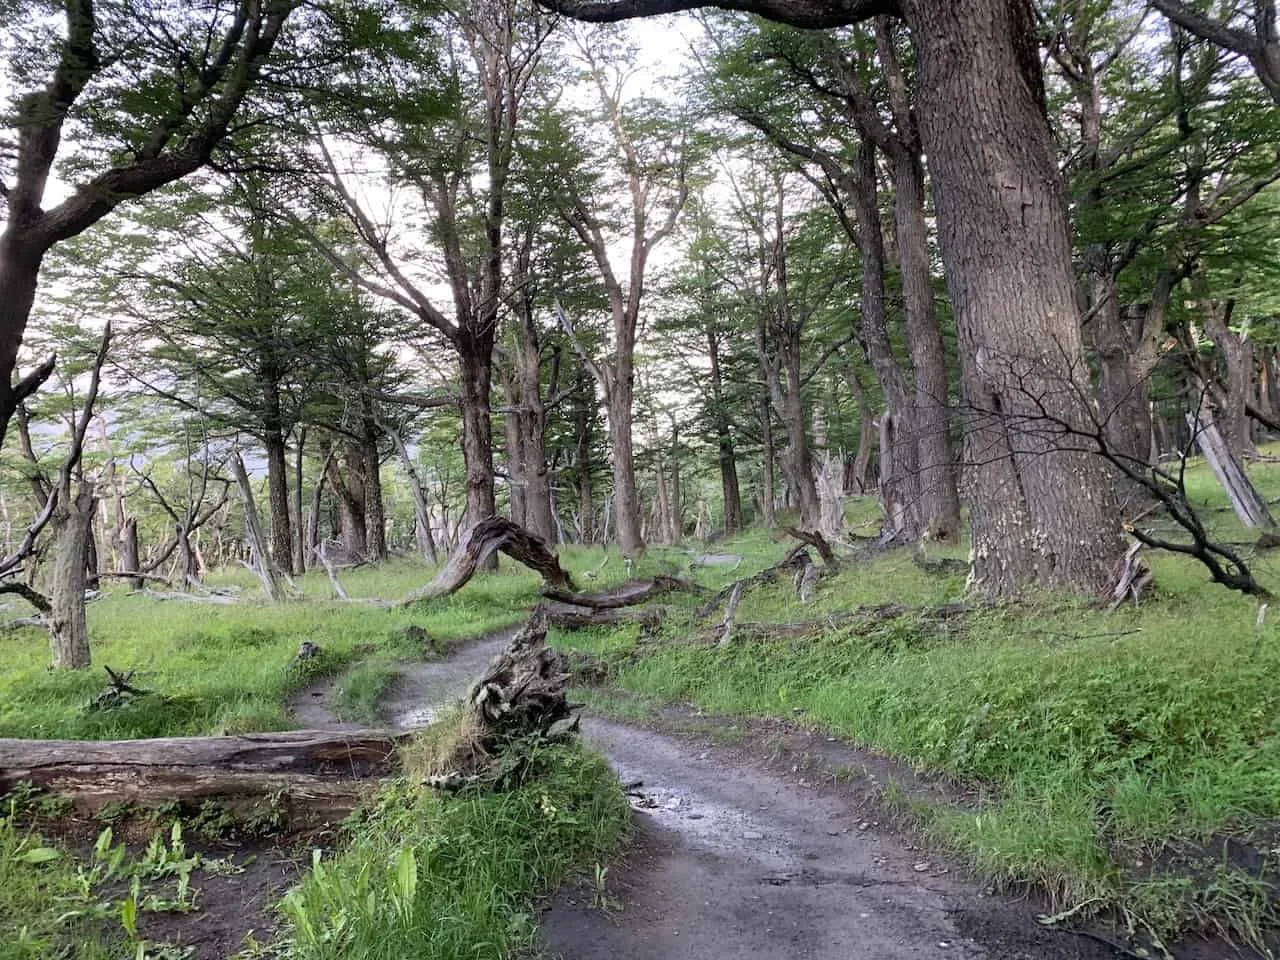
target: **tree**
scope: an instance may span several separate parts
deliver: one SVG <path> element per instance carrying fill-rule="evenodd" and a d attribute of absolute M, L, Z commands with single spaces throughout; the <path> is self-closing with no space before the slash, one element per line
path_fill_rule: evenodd
<path fill-rule="evenodd" d="M 683 118 L 670 119 L 671 104 L 641 99 L 625 101 L 626 57 L 615 52 L 610 56 L 581 37 L 577 46 L 599 103 L 598 120 L 611 131 L 601 163 L 621 174 L 621 189 L 627 192 L 626 227 L 614 232 L 619 211 L 609 209 L 608 189 L 580 152 L 569 149 L 574 132 L 566 129 L 563 141 L 564 158 L 558 166 L 562 216 L 592 256 L 606 295 L 612 329 L 612 359 L 600 361 L 587 357 L 565 314 L 560 313 L 565 330 L 601 389 L 607 407 L 614 482 L 613 493 L 618 545 L 624 556 L 634 556 L 644 551 L 632 434 L 636 347 L 649 261 L 653 251 L 671 235 L 690 193 L 690 168 L 696 156 L 689 126 Z M 626 273 L 616 269 L 609 247 L 614 240 L 629 247 Z"/>
<path fill-rule="evenodd" d="M 1048 414 L 1076 425 L 1089 422 L 1087 375 L 1073 271 L 1067 208 L 1046 118 L 1034 12 L 1030 0 L 857 0 L 839 5 L 807 0 L 723 0 L 715 6 L 748 11 L 802 28 L 826 28 L 866 21 L 878 15 L 900 16 L 909 28 L 918 60 L 920 134 L 933 178 L 939 240 L 958 327 L 964 400 L 974 414 L 967 423 L 966 446 L 970 475 L 974 585 L 990 595 L 1012 594 L 1029 581 L 1095 591 L 1105 584 L 1120 550 L 1119 529 L 1106 469 L 1096 456 L 1056 445 L 1048 433 L 1010 428 Z M 617 0 L 613 2 L 544 1 L 553 9 L 581 20 L 610 21 L 707 6 L 702 0 Z"/>
<path fill-rule="evenodd" d="M 259 0 L 178 15 L 170 4 L 148 2 L 100 6 L 92 0 L 67 0 L 64 6 L 64 34 L 51 42 L 43 29 L 8 30 L 0 50 L 22 71 L 8 77 L 17 89 L 7 125 L 14 137 L 11 165 L 0 171 L 0 197 L 5 207 L 5 223 L 0 235 L 0 445 L 17 405 L 37 390 L 53 369 L 47 362 L 13 382 L 19 351 L 36 296 L 42 262 L 52 247 L 86 230 L 124 201 L 144 195 L 190 174 L 207 164 L 231 127 L 238 110 L 257 83 L 298 0 Z M 73 168 L 77 180 L 66 198 L 46 210 L 46 195 L 64 144 L 79 141 Z M 20 0 L 10 22 L 42 21 L 37 3 Z"/>

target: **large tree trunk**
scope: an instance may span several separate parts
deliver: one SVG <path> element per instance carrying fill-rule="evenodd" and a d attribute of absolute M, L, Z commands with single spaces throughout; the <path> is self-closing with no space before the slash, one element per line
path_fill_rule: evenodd
<path fill-rule="evenodd" d="M 541 370 L 541 353 L 530 305 L 525 304 L 517 332 L 518 340 L 515 353 L 515 374 L 511 398 L 512 411 L 507 418 L 514 427 L 514 438 L 522 504 L 521 519 L 513 518 L 549 543 L 557 543 L 558 537 L 551 501 L 550 477 L 545 448 L 545 427 L 546 413 L 542 395 Z M 517 474 L 513 472 L 513 504 Z"/>
<path fill-rule="evenodd" d="M 762 444 L 761 448 L 762 464 L 760 499 L 764 525 L 768 528 L 776 526 L 776 482 L 775 478 L 776 448 L 774 443 L 771 405 L 767 393 L 760 401 L 759 410 Z"/>
<path fill-rule="evenodd" d="M 473 524 L 496 514 L 490 397 L 492 371 L 491 362 L 492 344 L 486 349 L 483 344 L 468 341 L 459 347 L 461 407 L 463 426 L 461 442 L 466 471 L 467 524 Z"/>
<path fill-rule="evenodd" d="M 1119 302 L 1119 295 L 1109 267 L 1099 267 L 1091 272 L 1089 280 L 1091 320 L 1090 324 L 1098 366 L 1097 393 L 1100 417 L 1104 425 L 1106 440 L 1113 451 L 1139 467 L 1146 465 L 1152 444 L 1152 424 L 1150 413 L 1149 371 L 1135 356 L 1135 348 Z M 1118 484 L 1122 494 L 1128 492 L 1126 481 L 1120 480 Z"/>
<path fill-rule="evenodd" d="M 346 554 L 351 558 L 365 559 L 368 549 L 365 516 L 365 488 L 363 480 L 363 456 L 359 448 L 348 446 L 345 460 L 347 469 L 344 475 L 335 458 L 327 460 L 330 486 L 334 492 L 338 511 L 338 531 Z"/>
<path fill-rule="evenodd" d="M 877 441 L 874 419 L 866 393 L 856 368 L 850 363 L 845 369 L 847 382 L 858 403 L 859 429 L 858 449 L 851 468 L 851 476 L 845 484 L 846 493 L 851 491 L 860 495 L 865 494 L 868 488 L 868 472 L 873 446 Z"/>
<path fill-rule="evenodd" d="M 971 475 L 973 583 L 991 596 L 1014 594 L 1028 581 L 1094 592 L 1104 586 L 1121 549 L 1117 511 L 1100 457 L 1059 447 L 1041 412 L 1073 429 L 1092 422 L 1065 200 L 1045 114 L 1033 9 L 1029 0 L 903 0 L 903 10 L 917 48 L 921 75 L 921 129 L 934 180 L 940 243 L 959 330 L 965 400 L 971 420 L 966 443 Z"/>
<path fill-rule="evenodd" d="M 281 570 L 287 573 L 293 573 L 293 535 L 290 514 L 287 451 L 285 437 L 277 430 L 269 430 L 265 437 L 267 456 L 267 475 L 271 536 L 270 551 L 274 561 Z"/>
<path fill-rule="evenodd" d="M 1217 421 L 1235 458 L 1240 460 L 1256 454 L 1246 410 L 1253 388 L 1253 346 L 1248 340 L 1229 327 L 1234 304 L 1229 301 L 1223 305 L 1205 299 L 1201 301 L 1200 309 L 1205 331 L 1222 356 L 1225 375 L 1219 384 L 1215 384 L 1218 404 Z"/>
<path fill-rule="evenodd" d="M 857 243 L 863 266 L 861 329 L 864 348 L 879 381 L 887 408 L 881 418 L 880 441 L 881 456 L 880 491 L 885 518 L 885 533 L 912 542 L 925 532 L 922 519 L 919 466 L 919 434 L 915 420 L 916 406 L 908 396 L 907 385 L 889 338 L 885 293 L 885 251 L 877 192 L 874 149 L 870 141 L 864 138 L 860 150 L 858 174 L 855 181 Z"/>
<path fill-rule="evenodd" d="M 593 542 L 595 534 L 595 510 L 592 479 L 592 422 L 595 409 L 595 396 L 590 378 L 581 359 L 579 359 L 575 396 L 574 415 L 576 448 L 575 464 L 580 533 L 583 544 Z"/>
<path fill-rule="evenodd" d="M 710 377 L 719 467 L 722 485 L 723 525 L 725 534 L 733 534 L 742 528 L 743 520 L 741 496 L 733 438 L 723 395 L 723 385 L 719 357 L 719 338 L 714 328 L 709 325 L 706 331 L 710 366 Z"/>
<path fill-rule="evenodd" d="M 0 447 L 3 447 L 7 427 L 15 412 L 18 400 L 13 379 L 23 335 L 34 303 L 43 252 L 30 249 L 22 241 L 22 226 L 11 222 L 0 237 Z"/>
<path fill-rule="evenodd" d="M 292 505 L 294 529 L 294 555 L 295 571 L 300 574 L 305 573 L 307 566 L 307 550 L 306 523 L 303 506 L 304 452 L 307 431 L 304 425 L 299 431 L 294 461 L 294 476 Z"/>
<path fill-rule="evenodd" d="M 87 630 L 85 605 L 87 540 L 95 502 L 92 481 L 83 481 L 73 498 L 66 488 L 55 495 L 59 497 L 54 516 L 55 531 L 49 631 L 54 669 L 75 669 L 89 666 L 91 659 Z"/>
<path fill-rule="evenodd" d="M 387 560 L 388 555 L 384 498 L 381 480 L 381 463 L 378 449 L 376 424 L 369 416 L 362 421 L 361 452 L 365 494 L 365 511 L 366 541 L 370 559 L 377 561 Z"/>
<path fill-rule="evenodd" d="M 950 435 L 950 416 L 945 349 L 935 310 L 925 216 L 924 175 L 919 156 L 904 150 L 897 152 L 893 160 L 894 205 L 908 347 L 915 373 L 915 401 L 913 417 L 918 436 L 918 467 L 919 513 L 923 531 L 933 539 L 945 542 L 957 542 L 960 534 L 960 509 L 955 462 Z"/>
<path fill-rule="evenodd" d="M 140 572 L 140 555 L 137 522 L 136 517 L 130 517 L 125 520 L 119 535 L 120 569 L 132 572 Z M 128 583 L 131 591 L 138 591 L 144 588 L 144 581 L 140 578 L 129 578 Z"/>

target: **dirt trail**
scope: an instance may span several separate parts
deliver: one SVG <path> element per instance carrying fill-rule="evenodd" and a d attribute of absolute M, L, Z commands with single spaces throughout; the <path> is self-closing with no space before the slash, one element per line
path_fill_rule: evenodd
<path fill-rule="evenodd" d="M 926 957 L 1060 960 L 1120 956 L 1102 945 L 1037 928 L 1028 906 L 992 897 L 937 858 L 913 848 L 899 835 L 879 827 L 872 810 L 860 810 L 848 791 L 816 788 L 812 782 L 781 777 L 748 758 L 750 753 L 601 720 L 584 723 L 587 738 L 611 760 L 624 784 L 642 783 L 631 791 L 637 811 L 639 843 L 607 886 L 605 910 L 592 890 L 561 893 L 542 919 L 547 954 L 567 960 L 682 958 L 704 960 L 792 958 L 796 960 L 894 960 Z"/>
<path fill-rule="evenodd" d="M 758 749 L 736 749 L 704 739 L 671 736 L 606 720 L 586 718 L 582 727 L 589 742 L 607 756 L 634 800 L 638 841 L 624 861 L 611 869 L 601 905 L 598 890 L 563 890 L 543 916 L 545 956 L 573 960 L 898 960 L 927 957 L 973 960 L 1098 960 L 1122 955 L 1099 943 L 1038 928 L 1029 905 L 989 895 L 944 860 L 914 848 L 902 835 L 880 825 L 866 783 L 843 789 L 818 789 L 813 780 L 769 771 Z M 405 727 L 428 723 L 434 710 L 458 697 L 511 636 L 514 629 L 465 645 L 444 660 L 407 665 L 379 711 L 391 725 Z M 306 692 L 308 725 L 334 727 L 332 715 L 324 723 L 324 698 Z"/>

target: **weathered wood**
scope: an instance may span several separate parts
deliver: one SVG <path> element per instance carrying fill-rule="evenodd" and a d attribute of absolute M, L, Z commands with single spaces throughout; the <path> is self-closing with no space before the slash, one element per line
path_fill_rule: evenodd
<path fill-rule="evenodd" d="M 480 783 L 498 785 L 521 774 L 520 764 L 496 764 L 501 745 L 531 735 L 554 739 L 576 730 L 578 724 L 565 695 L 571 672 L 563 655 L 545 644 L 547 625 L 545 612 L 539 607 L 502 652 L 495 657 L 463 698 L 463 717 L 458 736 L 445 753 L 431 758 L 425 770 L 427 784 L 442 789 L 455 789 L 463 785 Z"/>
<path fill-rule="evenodd" d="M 622 608 L 590 608 L 556 602 L 542 603 L 539 608 L 548 625 L 567 630 L 575 630 L 603 626 L 616 626 L 630 624 L 638 624 L 651 627 L 657 625 L 661 618 L 661 613 L 655 609 L 633 610 Z"/>
<path fill-rule="evenodd" d="M 1226 493 L 1239 520 L 1245 527 L 1272 529 L 1276 526 L 1265 501 L 1254 486 L 1223 436 L 1216 422 L 1213 406 L 1207 391 L 1202 391 L 1199 411 L 1187 413 L 1187 422 L 1208 464 Z"/>
<path fill-rule="evenodd" d="M 665 575 L 658 575 L 651 580 L 630 582 L 609 591 L 588 594 L 547 587 L 542 590 L 542 596 L 560 603 L 597 610 L 613 609 L 640 604 L 663 594 L 676 591 L 696 593 L 701 589 L 687 580 Z"/>
<path fill-rule="evenodd" d="M 806 531 L 793 527 L 789 527 L 785 530 L 789 535 L 814 548 L 818 553 L 827 569 L 835 572 L 839 567 L 839 563 L 830 544 L 821 532 L 813 531 Z"/>
<path fill-rule="evenodd" d="M 224 737 L 191 737 L 120 741 L 44 741 L 0 739 L 0 795 L 11 790 L 21 781 L 70 800 L 76 813 L 90 815 L 110 803 L 151 809 L 174 801 L 196 804 L 213 799 L 237 808 L 268 802 L 286 804 L 293 818 L 315 821 L 339 818 L 352 809 L 366 793 L 366 782 L 391 774 L 397 768 L 397 744 L 412 734 L 370 730 L 344 734 L 319 731 L 297 731 Z"/>
<path fill-rule="evenodd" d="M 480 565 L 497 550 L 538 572 L 550 589 L 573 590 L 574 584 L 569 574 L 560 565 L 558 557 L 540 537 L 502 517 L 489 517 L 474 524 L 463 533 L 457 547 L 446 564 L 427 586 L 410 594 L 402 603 L 406 606 L 425 600 L 441 598 L 455 592 L 467 583 Z"/>
<path fill-rule="evenodd" d="M 749 577 L 743 578 L 730 584 L 715 594 L 698 612 L 700 619 L 708 616 L 730 597 L 739 584 L 744 591 L 756 586 L 777 581 L 781 576 L 793 574 L 811 561 L 802 544 L 793 549 L 777 564 Z"/>

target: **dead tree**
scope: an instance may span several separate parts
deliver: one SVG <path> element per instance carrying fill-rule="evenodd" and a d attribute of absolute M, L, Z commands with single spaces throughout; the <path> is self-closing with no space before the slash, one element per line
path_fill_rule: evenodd
<path fill-rule="evenodd" d="M 0 795 L 25 781 L 40 791 L 68 799 L 77 815 L 91 815 L 109 804 L 151 809 L 177 802 L 196 809 L 209 800 L 246 813 L 267 804 L 279 806 L 288 819 L 310 823 L 338 821 L 371 794 L 371 782 L 397 769 L 397 745 L 412 734 L 363 731 L 348 733 L 293 731 L 226 737 L 186 737 L 112 742 L 0 740 Z"/>
<path fill-rule="evenodd" d="M 240 454 L 236 452 L 232 455 L 231 463 L 243 503 L 247 538 L 252 552 L 253 568 L 260 578 L 267 600 L 277 602 L 285 597 L 291 586 L 271 555 L 267 551 L 249 477 Z"/>
<path fill-rule="evenodd" d="M 540 574 L 548 588 L 572 591 L 574 585 L 570 576 L 560 565 L 558 557 L 540 537 L 501 517 L 490 517 L 474 524 L 463 533 L 457 547 L 447 563 L 427 586 L 410 594 L 402 603 L 407 606 L 424 600 L 441 598 L 455 592 L 467 583 L 481 564 L 498 550 L 504 553 Z"/>

